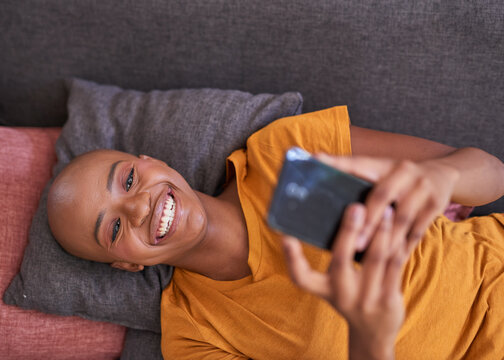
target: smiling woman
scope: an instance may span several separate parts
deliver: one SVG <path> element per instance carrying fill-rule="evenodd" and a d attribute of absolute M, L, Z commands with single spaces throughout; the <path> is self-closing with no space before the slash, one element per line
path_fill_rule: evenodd
<path fill-rule="evenodd" d="M 206 256 L 210 250 L 226 254 L 231 258 L 241 255 L 246 266 L 247 238 L 220 234 L 225 231 L 222 222 L 237 218 L 237 223 L 242 223 L 243 219 L 239 217 L 237 200 L 220 202 L 191 188 L 181 175 L 163 162 L 144 155 L 138 157 L 113 150 L 98 150 L 77 157 L 55 180 L 48 197 L 48 213 L 50 226 L 56 238 L 69 253 L 85 259 L 110 263 L 115 267 L 131 271 L 138 271 L 149 265 L 167 264 L 194 270 L 218 277 L 231 277 L 235 275 L 218 274 L 224 266 L 217 266 Z M 235 241 L 228 246 L 225 240 L 240 238 L 244 240 L 240 245 Z M 231 199 L 229 190 L 221 194 L 221 199 Z M 213 219 L 210 231 L 208 225 L 209 216 Z M 220 241 L 214 241 L 212 237 L 217 237 Z"/>
<path fill-rule="evenodd" d="M 142 266 L 163 263 L 176 264 L 179 253 L 200 244 L 206 233 L 206 219 L 200 199 L 179 174 L 162 162 L 143 155 L 138 157 L 116 151 L 102 150 L 88 153 L 77 158 L 56 179 L 49 195 L 48 208 L 49 222 L 57 239 L 68 252 L 86 259 L 110 263 L 114 266 L 138 271 Z M 163 212 L 166 202 L 177 202 L 176 213 L 171 213 L 170 232 L 163 236 L 173 238 L 169 243 L 161 241 L 159 230 L 165 216 Z"/>
<path fill-rule="evenodd" d="M 350 125 L 346 107 L 335 107 L 313 113 L 277 120 L 249 137 L 246 148 L 234 151 L 227 159 L 227 181 L 223 192 L 215 198 L 193 190 L 180 174 L 163 162 L 144 155 L 137 156 L 109 150 L 94 151 L 76 158 L 56 179 L 49 193 L 48 206 L 49 222 L 56 238 L 67 251 L 79 257 L 108 263 L 120 269 L 138 271 L 149 265 L 168 264 L 176 266 L 172 281 L 163 292 L 161 307 L 163 356 L 167 359 L 202 358 L 261 359 L 324 358 L 345 358 L 349 353 L 357 358 L 391 358 L 395 352 L 399 358 L 458 358 L 473 352 L 488 358 L 504 349 L 500 327 L 504 314 L 495 312 L 504 291 L 501 267 L 486 267 L 487 263 L 504 263 L 504 247 L 501 240 L 504 236 L 503 214 L 456 224 L 439 215 L 452 200 L 471 206 L 491 201 L 503 195 L 504 189 L 500 179 L 504 173 L 504 166 L 497 158 L 477 149 L 458 149 L 417 138 L 362 129 Z M 288 257 L 285 265 L 281 237 L 266 225 L 266 213 L 286 150 L 295 144 L 309 151 L 341 156 L 319 156 L 331 165 L 373 182 L 374 186 L 360 210 L 351 206 L 335 242 L 334 255 L 313 247 L 284 244 Z M 369 249 L 359 270 L 351 262 L 354 251 L 363 247 Z M 290 282 L 289 274 L 301 288 L 328 300 L 338 313 L 326 302 L 301 290 Z M 481 326 L 492 335 L 479 336 Z M 481 292 L 482 281 L 491 284 Z M 403 291 L 406 304 L 406 313 L 402 301 Z M 484 315 L 494 310 L 492 318 Z M 468 313 L 473 320 L 467 325 Z M 445 342 L 435 342 L 442 336 Z"/>

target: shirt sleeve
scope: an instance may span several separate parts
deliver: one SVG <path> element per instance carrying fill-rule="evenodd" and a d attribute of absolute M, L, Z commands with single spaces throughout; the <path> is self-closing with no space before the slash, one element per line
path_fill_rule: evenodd
<path fill-rule="evenodd" d="M 317 153 L 322 152 L 335 155 L 351 155 L 350 122 L 348 112 L 346 106 L 338 106 L 322 110 L 290 117 L 279 119 L 270 124 L 252 135 L 247 142 L 247 149 L 259 149 L 264 152 L 270 153 L 280 153 L 283 155 L 290 147 L 298 146 L 312 153 Z"/>

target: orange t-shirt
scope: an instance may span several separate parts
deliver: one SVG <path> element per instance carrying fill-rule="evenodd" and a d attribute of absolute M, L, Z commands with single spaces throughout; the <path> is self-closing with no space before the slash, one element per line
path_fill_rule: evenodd
<path fill-rule="evenodd" d="M 344 319 L 325 302 L 296 288 L 291 282 L 288 276 L 278 235 L 267 226 L 266 215 L 286 150 L 292 146 L 299 146 L 307 151 L 349 155 L 351 151 L 348 112 L 346 107 L 335 107 L 320 111 L 277 120 L 251 136 L 247 142 L 247 149 L 236 150 L 227 160 L 228 172 L 233 165 L 236 174 L 239 197 L 245 217 L 249 239 L 249 253 L 248 262 L 252 275 L 236 281 L 217 281 L 183 269 L 176 269 L 171 283 L 163 292 L 161 308 L 162 336 L 162 349 L 165 359 L 346 359 L 348 355 L 347 325 Z M 396 353 L 398 359 L 460 358 L 465 354 L 475 358 L 498 359 L 504 352 L 504 311 L 493 306 L 495 299 L 504 300 L 504 284 L 502 279 L 504 254 L 504 220 L 502 214 L 491 217 L 472 219 L 458 226 L 443 217 L 437 219 L 405 268 L 403 286 L 407 307 L 407 317 L 397 340 Z M 330 261 L 330 253 L 305 245 L 304 252 L 312 266 L 323 272 Z"/>

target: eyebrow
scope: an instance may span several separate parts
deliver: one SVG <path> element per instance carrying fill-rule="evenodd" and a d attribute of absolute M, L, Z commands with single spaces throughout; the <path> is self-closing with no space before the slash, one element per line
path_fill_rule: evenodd
<path fill-rule="evenodd" d="M 111 166 L 108 174 L 106 188 L 110 193 L 111 191 L 112 183 L 114 178 L 115 172 L 117 165 L 123 160 L 121 160 L 114 162 Z M 95 224 L 94 232 L 94 236 L 95 240 L 99 246 L 102 246 L 98 238 L 99 229 L 102 222 L 105 214 L 105 210 L 102 210 L 99 214 Z"/>
<path fill-rule="evenodd" d="M 99 228 L 102 222 L 105 212 L 106 211 L 101 211 L 98 216 L 95 226 L 94 233 L 94 237 L 96 241 L 99 246 L 102 246 L 99 241 L 98 238 L 98 234 Z"/>
<path fill-rule="evenodd" d="M 110 193 L 111 189 L 112 181 L 113 181 L 116 168 L 119 163 L 123 161 L 121 160 L 120 160 L 113 163 L 110 168 L 107 181 L 107 189 Z"/>

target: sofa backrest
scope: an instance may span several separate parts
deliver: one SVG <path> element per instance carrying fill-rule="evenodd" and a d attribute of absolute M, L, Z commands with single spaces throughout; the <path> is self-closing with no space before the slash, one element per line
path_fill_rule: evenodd
<path fill-rule="evenodd" d="M 54 126 L 63 124 L 66 117 L 66 92 L 63 81 L 64 77 L 77 77 L 139 90 L 207 87 L 245 90 L 253 93 L 268 92 L 300 91 L 305 99 L 304 112 L 347 103 L 353 124 L 416 135 L 458 146 L 478 146 L 504 159 L 504 148 L 501 143 L 504 133 L 504 4 L 501 0 L 460 1 L 456 0 L 427 0 L 421 1 L 267 0 L 236 1 L 220 0 L 165 1 L 149 0 L 80 0 L 60 1 L 4 0 L 0 12 L 0 123 L 6 125 Z"/>

